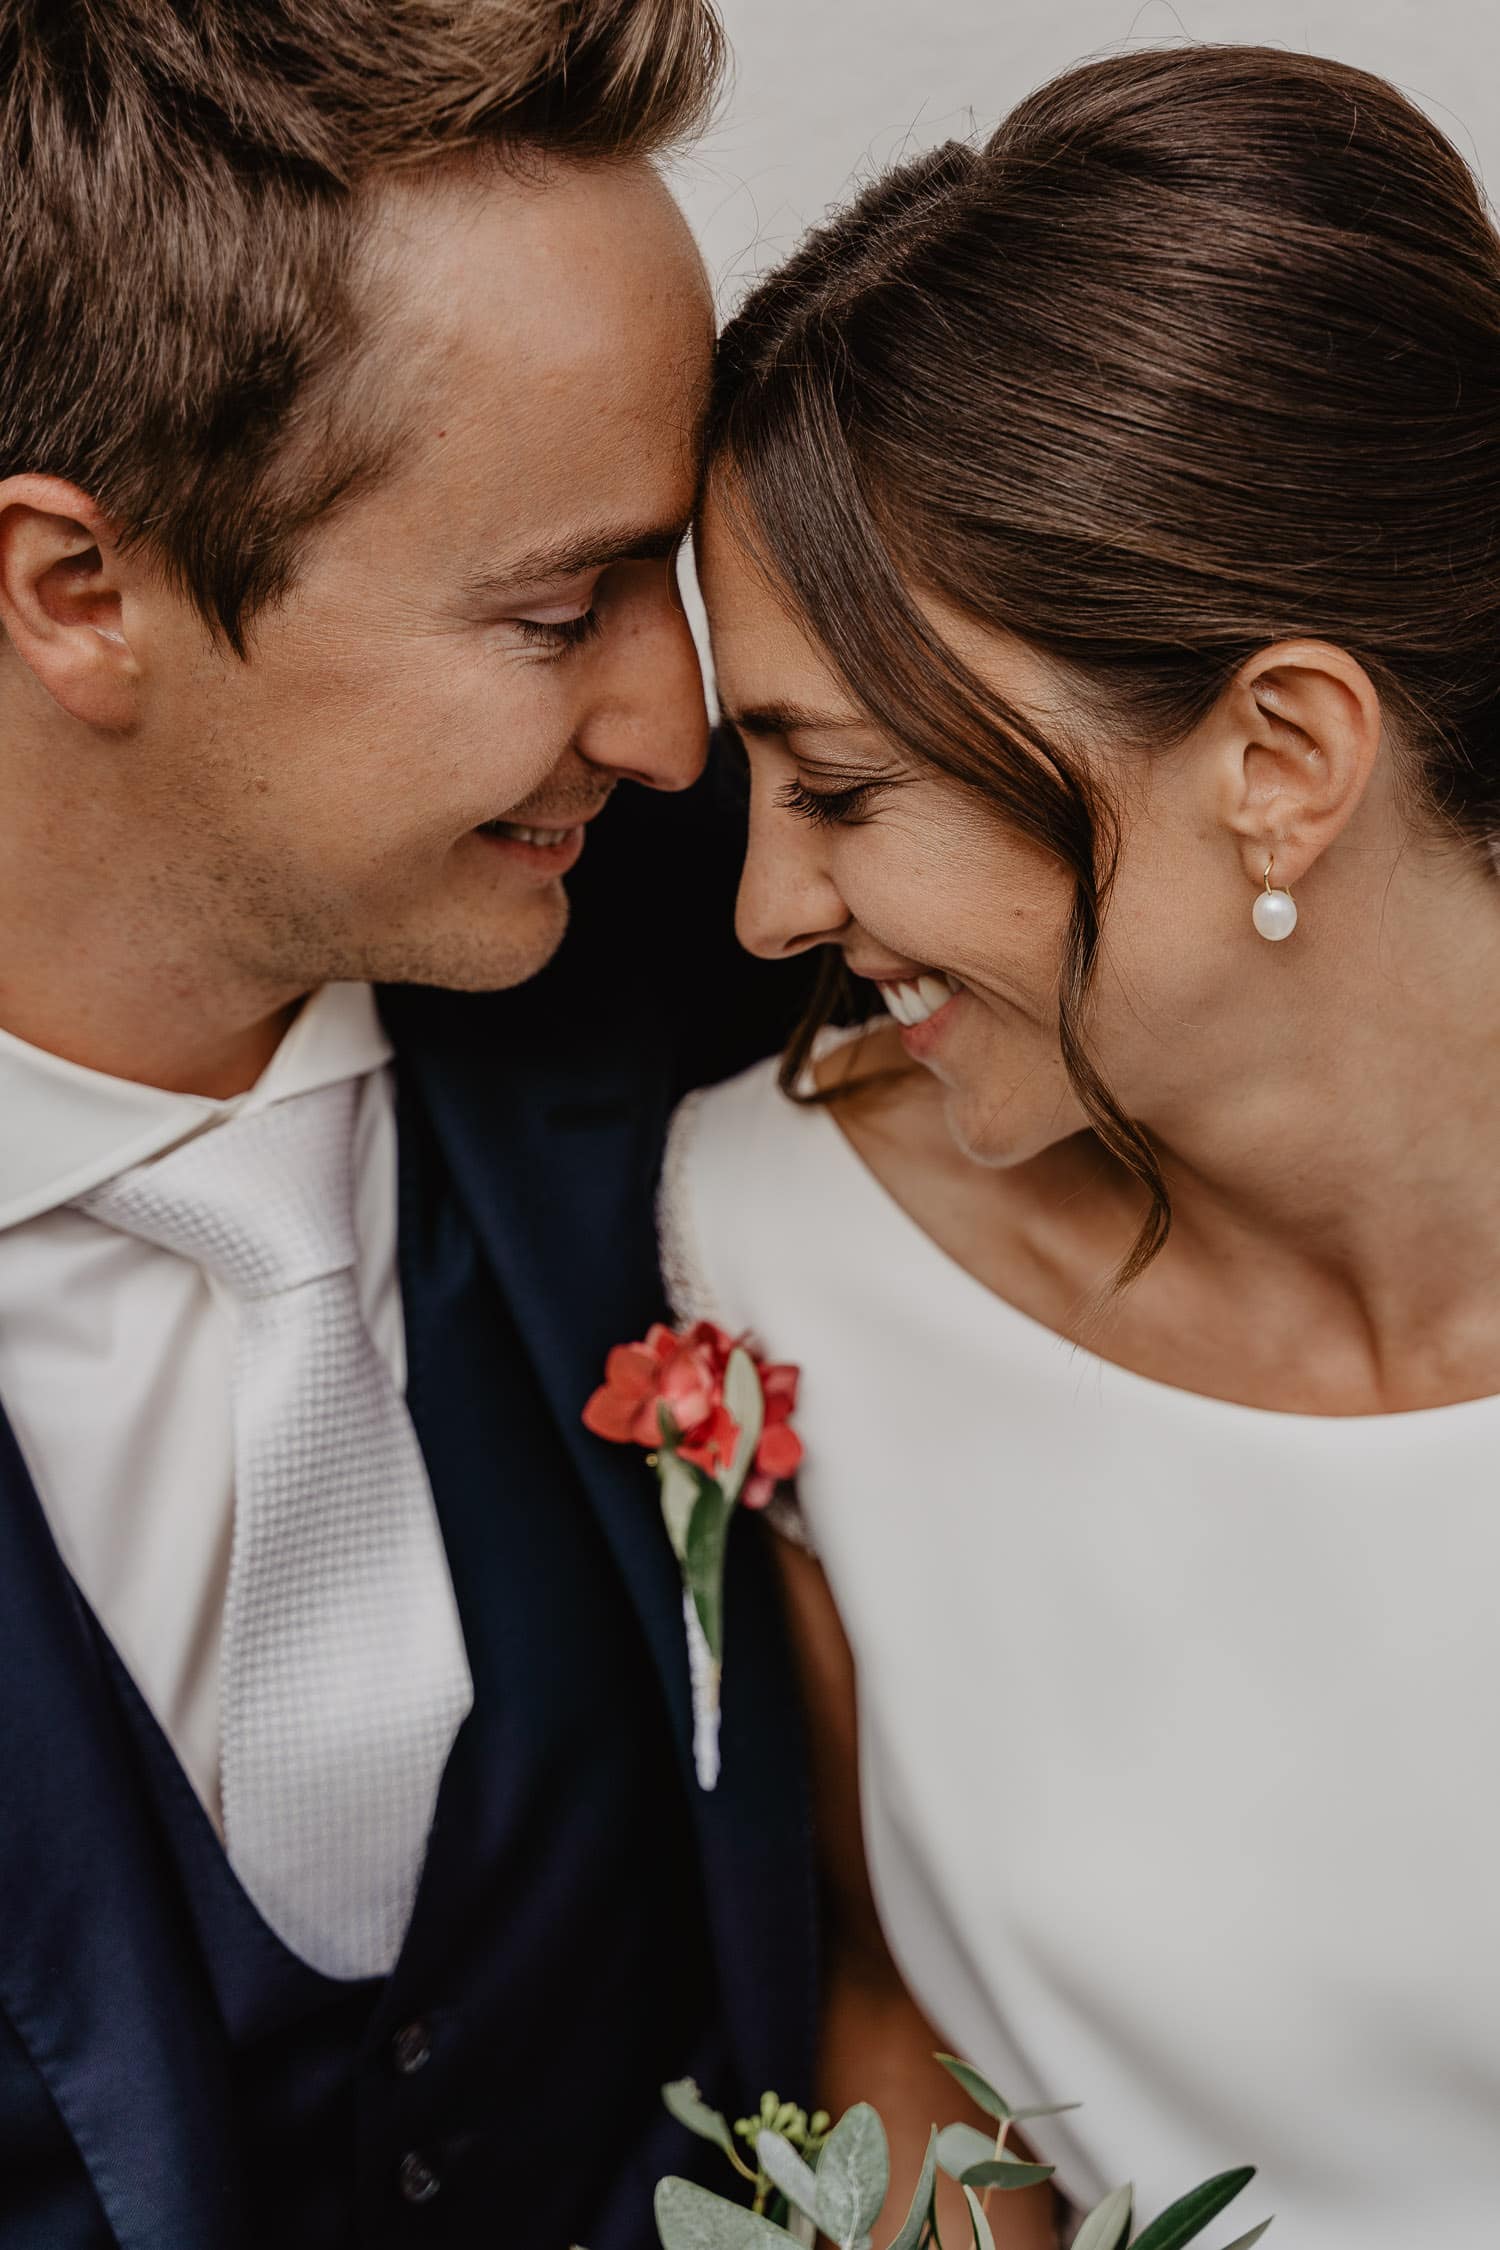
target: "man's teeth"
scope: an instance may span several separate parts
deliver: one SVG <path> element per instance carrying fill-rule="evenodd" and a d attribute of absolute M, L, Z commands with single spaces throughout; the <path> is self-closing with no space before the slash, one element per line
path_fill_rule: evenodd
<path fill-rule="evenodd" d="M 554 848 L 570 837 L 573 831 L 567 828 L 533 828 L 514 823 L 497 820 L 484 824 L 489 832 L 524 844 L 546 848 Z"/>
<path fill-rule="evenodd" d="M 929 972 L 910 982 L 882 984 L 880 988 L 890 1014 L 903 1027 L 914 1027 L 934 1015 L 963 989 L 955 980 L 939 972 Z"/>

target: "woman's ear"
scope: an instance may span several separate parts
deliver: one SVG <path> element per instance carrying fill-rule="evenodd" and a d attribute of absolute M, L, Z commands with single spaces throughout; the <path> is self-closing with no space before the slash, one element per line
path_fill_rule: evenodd
<path fill-rule="evenodd" d="M 109 731 L 126 730 L 135 720 L 140 668 L 127 636 L 119 560 L 113 536 L 102 514 L 80 490 L 61 479 L 23 474 L 0 481 L 0 623 L 12 648 L 57 705 L 81 723 Z"/>
<path fill-rule="evenodd" d="M 1317 641 L 1287 641 L 1260 650 L 1236 675 L 1219 708 L 1223 737 L 1221 818 L 1239 841 L 1246 877 L 1259 885 L 1273 856 L 1276 886 L 1289 887 L 1301 879 L 1342 832 L 1363 801 L 1375 769 L 1382 733 L 1382 709 L 1374 684 L 1358 662 L 1337 646 Z"/>

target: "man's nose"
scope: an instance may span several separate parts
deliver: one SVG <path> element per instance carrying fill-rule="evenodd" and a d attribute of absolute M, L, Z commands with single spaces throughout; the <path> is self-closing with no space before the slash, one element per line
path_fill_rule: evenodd
<path fill-rule="evenodd" d="M 633 780 L 661 791 L 680 791 L 692 785 L 703 772 L 708 748 L 709 726 L 701 668 L 688 623 L 675 599 L 665 591 L 648 615 L 622 620 L 616 642 L 595 672 L 593 705 L 575 740 L 587 761 L 617 778 Z"/>
<path fill-rule="evenodd" d="M 819 837 L 788 814 L 762 810 L 763 791 L 758 785 L 753 791 L 748 849 L 736 906 L 736 930 L 740 943 L 752 954 L 769 960 L 789 958 L 816 946 L 836 942 L 849 925 L 851 917 L 826 865 Z"/>

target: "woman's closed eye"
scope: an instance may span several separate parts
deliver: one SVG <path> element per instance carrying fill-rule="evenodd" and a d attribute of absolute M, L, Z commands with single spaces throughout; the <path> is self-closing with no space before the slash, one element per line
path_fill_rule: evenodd
<path fill-rule="evenodd" d="M 816 826 L 853 826 L 869 815 L 875 793 L 885 784 L 873 779 L 815 790 L 799 779 L 783 785 L 777 793 L 776 803 Z"/>

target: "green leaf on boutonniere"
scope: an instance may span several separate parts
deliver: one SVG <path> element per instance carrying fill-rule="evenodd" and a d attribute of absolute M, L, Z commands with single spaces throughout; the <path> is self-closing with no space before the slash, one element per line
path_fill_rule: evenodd
<path fill-rule="evenodd" d="M 659 1459 L 659 1475 L 663 1516 L 671 1545 L 680 1565 L 685 1561 L 690 1523 L 698 1498 L 699 1487 L 695 1471 L 673 1451 L 664 1450 Z"/>
<path fill-rule="evenodd" d="M 1254 2176 L 1254 2167 L 1242 2167 L 1215 2176 L 1175 2202 L 1136 2238 L 1133 2250 L 1176 2250 L 1199 2234 L 1219 2212 L 1238 2196 Z"/>
<path fill-rule="evenodd" d="M 737 1345 L 728 1358 L 723 1387 L 724 1406 L 738 1426 L 739 1436 L 734 1457 L 724 1476 L 725 1490 L 731 1503 L 737 1502 L 754 1461 L 764 1428 L 765 1402 L 760 1375 L 749 1353 Z"/>
<path fill-rule="evenodd" d="M 1272 2223 L 1272 2219 L 1268 2218 L 1227 2246 L 1225 2250 L 1253 2250 L 1253 2246 L 1260 2242 Z"/>
<path fill-rule="evenodd" d="M 1121 2250 L 1130 2227 L 1133 2209 L 1133 2186 L 1127 2183 L 1113 2191 L 1088 2215 L 1074 2240 L 1073 2250 Z"/>
<path fill-rule="evenodd" d="M 1013 2122 L 1019 2124 L 1027 2121 L 1052 2117 L 1076 2110 L 1083 2105 L 1077 2102 L 1031 2105 L 1015 2109 L 1011 2114 Z"/>
<path fill-rule="evenodd" d="M 791 2239 L 783 2229 L 745 2209 L 680 2178 L 663 2179 L 656 2190 L 654 2207 L 659 2237 L 665 2250 L 778 2250 Z"/>
<path fill-rule="evenodd" d="M 995 2250 L 993 2236 L 981 2205 L 972 2188 L 965 2186 L 964 2192 L 969 2209 L 975 2250 Z"/>
<path fill-rule="evenodd" d="M 1011 2108 L 980 2073 L 970 2065 L 958 2058 L 947 2054 L 938 2054 L 935 2058 L 949 2073 L 982 2111 L 1000 2121 L 1009 2120 L 1013 2114 Z"/>
<path fill-rule="evenodd" d="M 887 2250 L 918 2250 L 932 2215 L 938 2165 L 937 2150 L 938 2135 L 935 2127 L 930 2135 L 926 2157 L 909 2213 L 900 2230 Z"/>
<path fill-rule="evenodd" d="M 689 1520 L 682 1569 L 715 1664 L 723 1661 L 723 1588 L 725 1548 L 734 1505 L 711 1478 L 696 1469 L 692 1471 L 699 1491 Z"/>
<path fill-rule="evenodd" d="M 889 2186 L 889 2151 L 884 2127 L 878 2113 L 868 2104 L 857 2104 L 845 2114 L 828 2138 L 815 2171 L 818 2227 L 842 2250 L 852 2250 L 867 2237 L 883 2205 Z"/>
<path fill-rule="evenodd" d="M 733 2137 L 727 2120 L 703 2101 L 696 2080 L 688 2078 L 662 2086 L 662 2099 L 670 2114 L 687 2129 L 699 2137 L 717 2145 L 734 2161 L 736 2153 Z"/>

